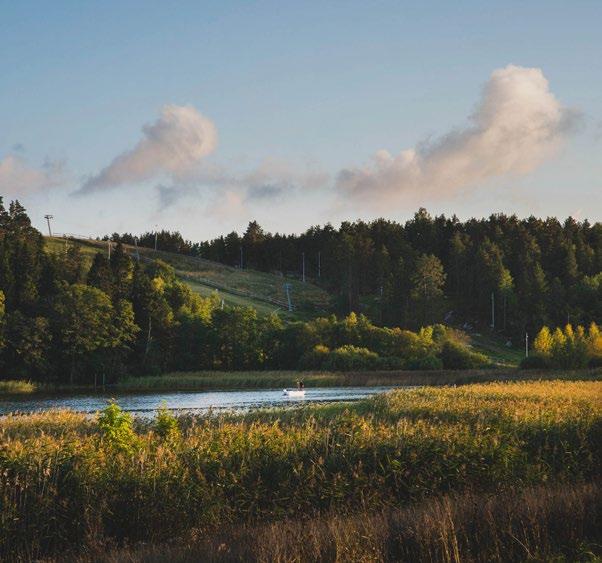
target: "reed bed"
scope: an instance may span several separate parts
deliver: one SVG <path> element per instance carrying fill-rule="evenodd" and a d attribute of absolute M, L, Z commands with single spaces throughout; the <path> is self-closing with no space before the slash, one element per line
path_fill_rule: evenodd
<path fill-rule="evenodd" d="M 218 530 L 339 513 L 396 511 L 432 496 L 470 491 L 495 493 L 514 488 L 534 487 L 549 483 L 575 484 L 598 479 L 602 450 L 602 382 L 553 382 L 494 383 L 453 388 L 445 387 L 395 391 L 353 404 L 314 406 L 290 411 L 272 410 L 237 416 L 184 416 L 173 423 L 164 415 L 160 422 L 132 425 L 116 409 L 111 419 L 100 424 L 67 411 L 0 418 L 0 558 L 9 560 L 34 559 L 73 548 L 141 542 L 161 542 L 186 536 L 213 537 Z"/>
<path fill-rule="evenodd" d="M 201 538 L 187 537 L 172 544 L 148 545 L 111 551 L 98 550 L 77 559 L 78 563 L 157 563 L 167 561 L 173 563 L 254 561 L 263 563 L 376 561 L 453 563 L 527 561 L 598 561 L 602 551 L 602 488 L 598 482 L 559 487 L 554 485 L 522 489 L 495 495 L 469 493 L 444 495 L 426 500 L 408 508 L 376 512 L 364 511 L 349 515 L 330 513 L 317 518 L 297 520 L 290 519 L 264 524 L 245 525 L 218 530 L 211 537 Z"/>

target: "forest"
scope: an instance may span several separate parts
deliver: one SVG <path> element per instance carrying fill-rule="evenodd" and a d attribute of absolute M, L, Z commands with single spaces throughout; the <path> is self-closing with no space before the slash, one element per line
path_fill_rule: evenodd
<path fill-rule="evenodd" d="M 261 315 L 251 307 L 224 306 L 217 296 L 202 297 L 177 278 L 173 268 L 160 260 L 137 262 L 123 249 L 131 234 L 118 237 L 110 256 L 98 251 L 89 267 L 76 243 L 67 244 L 62 252 L 47 252 L 42 234 L 33 227 L 25 209 L 16 201 L 0 206 L 0 357 L 3 379 L 27 379 L 97 385 L 117 382 L 123 377 L 195 370 L 339 370 L 464 369 L 487 367 L 491 360 L 471 348 L 467 335 L 456 327 L 462 319 L 486 324 L 493 294 L 506 335 L 525 329 L 536 331 L 534 355 L 525 367 L 583 367 L 599 364 L 602 348 L 598 326 L 602 306 L 601 235 L 600 224 L 525 221 L 499 217 L 464 224 L 441 217 L 431 219 L 423 209 L 404 226 L 388 222 L 343 224 L 338 231 L 330 227 L 312 229 L 300 237 L 265 234 L 252 222 L 244 236 L 226 244 L 235 235 L 194 246 L 188 243 L 178 249 L 228 261 L 228 254 L 214 255 L 221 248 L 243 248 L 244 267 L 272 270 L 277 267 L 290 272 L 291 265 L 273 264 L 273 257 L 292 256 L 304 247 L 307 271 L 337 297 L 338 305 L 331 315 L 305 321 L 285 322 L 277 314 Z M 179 234 L 157 232 L 158 246 L 182 239 Z M 320 280 L 310 258 L 320 255 Z M 141 237 L 139 245 L 154 242 L 154 235 Z"/>
<path fill-rule="evenodd" d="M 344 318 L 330 317 L 286 324 L 276 315 L 261 316 L 252 307 L 223 307 L 217 296 L 201 297 L 176 278 L 173 268 L 159 260 L 141 264 L 127 255 L 121 243 L 116 244 L 109 258 L 99 251 L 88 268 L 77 243 L 66 245 L 63 253 L 46 252 L 43 236 L 32 226 L 25 210 L 18 202 L 12 202 L 7 209 L 0 205 L 0 359 L 4 380 L 29 379 L 96 385 L 116 382 L 124 376 L 156 374 L 176 370 L 325 369 L 329 370 L 366 369 L 434 369 L 483 366 L 488 359 L 469 349 L 463 333 L 440 325 L 428 326 L 416 331 L 376 326 L 364 316 L 353 313 Z"/>
<path fill-rule="evenodd" d="M 602 320 L 602 224 L 568 218 L 563 223 L 555 218 L 539 219 L 532 216 L 526 219 L 499 214 L 483 219 L 460 220 L 442 215 L 433 217 L 422 207 L 406 224 L 385 220 L 345 222 L 337 229 L 330 224 L 313 227 L 298 236 L 266 233 L 256 221 L 250 222 L 243 235 L 233 232 L 209 241 L 195 243 L 185 240 L 179 232 L 148 232 L 137 238 L 138 245 L 154 247 L 156 241 L 159 249 L 193 255 L 239 267 L 256 269 L 300 278 L 304 276 L 334 294 L 336 314 L 365 313 L 377 324 L 413 329 L 440 321 L 494 328 L 511 337 L 522 340 L 525 332 L 535 334 L 542 326 L 587 325 Z M 115 233 L 104 238 L 134 244 L 134 235 Z"/>

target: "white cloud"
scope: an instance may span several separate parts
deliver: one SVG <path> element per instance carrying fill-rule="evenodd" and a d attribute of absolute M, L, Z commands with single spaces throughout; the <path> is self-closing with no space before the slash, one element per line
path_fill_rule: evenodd
<path fill-rule="evenodd" d="M 328 174 L 315 170 L 315 166 L 309 164 L 304 167 L 294 167 L 284 160 L 273 158 L 266 158 L 254 168 L 247 172 L 233 173 L 221 167 L 213 165 L 204 166 L 181 181 L 176 181 L 169 185 L 160 184 L 156 186 L 160 209 L 165 209 L 174 205 L 184 198 L 199 198 L 203 188 L 203 198 L 215 201 L 209 205 L 212 210 L 222 197 L 225 201 L 224 209 L 233 208 L 240 209 L 246 205 L 256 203 L 260 204 L 296 195 L 300 193 L 325 187 L 330 179 Z"/>
<path fill-rule="evenodd" d="M 505 175 L 523 175 L 529 173 L 557 152 L 578 117 L 576 113 L 564 108 L 549 89 L 547 80 L 540 69 L 510 65 L 494 71 L 485 86 L 479 103 L 466 128 L 452 131 L 433 142 L 419 144 L 394 156 L 385 150 L 378 151 L 368 166 L 342 170 L 337 177 L 337 187 L 343 199 L 351 197 L 376 206 L 404 200 L 411 203 L 437 197 L 451 197 L 466 189 L 475 188 L 493 178 Z"/>
<path fill-rule="evenodd" d="M 14 155 L 9 155 L 0 161 L 0 194 L 21 197 L 53 187 L 61 185 L 65 181 L 64 165 L 64 161 L 56 161 L 46 160 L 41 167 L 32 167 L 22 157 Z"/>
<path fill-rule="evenodd" d="M 134 148 L 119 155 L 98 174 L 89 178 L 75 194 L 85 194 L 129 184 L 136 184 L 165 175 L 177 180 L 184 178 L 196 168 L 202 159 L 213 151 L 217 142 L 217 132 L 213 123 L 191 106 L 168 105 L 164 107 L 158 120 L 142 128 L 143 137 Z"/>

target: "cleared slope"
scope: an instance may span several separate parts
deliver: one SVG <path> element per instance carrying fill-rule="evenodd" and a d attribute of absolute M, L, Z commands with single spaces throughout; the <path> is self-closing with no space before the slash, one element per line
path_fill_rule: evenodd
<path fill-rule="evenodd" d="M 286 318 L 305 318 L 327 313 L 330 308 L 330 297 L 326 291 L 310 283 L 303 283 L 298 280 L 248 269 L 243 270 L 199 258 L 145 248 L 136 248 L 128 245 L 124 245 L 127 252 L 131 255 L 145 261 L 160 259 L 173 267 L 178 277 L 187 284 L 196 292 L 204 296 L 210 295 L 216 291 L 227 304 L 255 307 L 260 313 L 264 314 L 276 311 Z M 79 246 L 89 266 L 95 253 L 99 251 L 108 252 L 108 243 L 89 239 L 67 239 L 56 237 L 46 237 L 46 245 L 51 252 L 63 252 L 66 244 L 74 242 Z M 289 313 L 285 284 L 289 284 L 293 311 Z"/>

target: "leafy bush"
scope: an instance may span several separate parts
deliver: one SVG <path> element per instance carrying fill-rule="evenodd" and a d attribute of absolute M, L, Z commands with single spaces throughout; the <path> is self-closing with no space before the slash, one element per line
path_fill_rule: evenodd
<path fill-rule="evenodd" d="M 443 363 L 442 359 L 430 353 L 429 355 L 418 358 L 414 358 L 408 361 L 406 365 L 406 369 L 417 370 L 439 370 L 443 369 Z"/>
<path fill-rule="evenodd" d="M 521 369 L 545 369 L 550 367 L 550 363 L 549 359 L 542 355 L 538 354 L 533 354 L 533 355 L 523 358 L 520 365 Z"/>
<path fill-rule="evenodd" d="M 172 413 L 167 407 L 164 402 L 163 405 L 158 409 L 154 424 L 154 431 L 160 436 L 165 439 L 172 439 L 177 437 L 180 435 L 180 431 L 177 420 Z"/>
<path fill-rule="evenodd" d="M 123 412 L 116 402 L 111 401 L 109 405 L 102 411 L 98 418 L 98 426 L 100 433 L 101 442 L 111 448 L 128 453 L 132 453 L 136 447 L 138 439 L 133 429 L 133 422 L 132 417 L 129 413 Z"/>
<path fill-rule="evenodd" d="M 377 368 L 379 356 L 366 348 L 362 348 L 351 345 L 345 345 L 330 352 L 326 358 L 323 365 L 324 369 L 336 371 L 339 370 L 350 370 L 373 369 Z"/>
<path fill-rule="evenodd" d="M 443 344 L 440 356 L 443 363 L 443 367 L 447 369 L 472 369 L 484 366 L 488 364 L 488 360 L 486 356 L 482 354 L 474 352 L 461 344 L 451 341 L 447 341 Z"/>
<path fill-rule="evenodd" d="M 300 369 L 322 369 L 330 352 L 329 347 L 319 344 L 313 347 L 310 351 L 303 354 L 299 362 Z"/>

